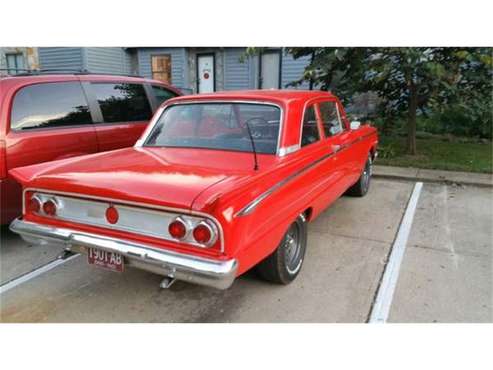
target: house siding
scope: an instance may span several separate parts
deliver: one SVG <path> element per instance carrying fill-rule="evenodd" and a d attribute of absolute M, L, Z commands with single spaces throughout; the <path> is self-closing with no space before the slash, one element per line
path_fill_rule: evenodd
<path fill-rule="evenodd" d="M 79 47 L 40 47 L 38 50 L 39 64 L 41 69 L 77 70 L 78 71 L 84 68 L 83 55 L 83 50 Z"/>
<path fill-rule="evenodd" d="M 224 90 L 238 90 L 254 88 L 252 78 L 252 59 L 247 57 L 243 63 L 240 62 L 240 58 L 245 51 L 245 48 L 233 48 L 224 50 L 224 85 L 223 83 Z"/>
<path fill-rule="evenodd" d="M 302 57 L 298 59 L 294 59 L 291 55 L 283 52 L 282 60 L 281 64 L 282 68 L 281 79 L 281 88 L 285 88 L 291 82 L 299 80 L 303 75 L 305 67 L 310 63 L 310 57 L 308 56 Z M 309 89 L 309 83 L 305 81 L 301 85 L 294 87 L 290 87 L 288 88 L 305 89 Z"/>
<path fill-rule="evenodd" d="M 96 73 L 131 74 L 130 60 L 128 55 L 122 47 L 89 47 L 85 49 L 87 65 L 87 69 L 91 72 Z"/>
<path fill-rule="evenodd" d="M 152 78 L 151 57 L 152 55 L 167 54 L 171 56 L 171 67 L 172 71 L 171 84 L 178 87 L 188 87 L 188 82 L 187 57 L 184 48 L 138 48 L 137 54 L 139 70 L 139 74 L 148 78 Z"/>

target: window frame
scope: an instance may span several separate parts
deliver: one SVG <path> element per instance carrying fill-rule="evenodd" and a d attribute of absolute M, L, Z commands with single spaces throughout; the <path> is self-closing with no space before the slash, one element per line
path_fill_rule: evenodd
<path fill-rule="evenodd" d="M 172 71 L 173 59 L 171 54 L 169 53 L 160 53 L 156 54 L 151 54 L 150 57 L 150 62 L 151 78 L 157 81 L 171 85 L 172 85 Z M 163 71 L 154 71 L 153 66 L 153 58 L 155 58 L 156 57 L 168 57 L 169 59 L 170 64 L 169 77 L 169 81 L 165 81 L 154 77 L 154 73 L 163 73 Z"/>
<path fill-rule="evenodd" d="M 325 137 L 322 133 L 320 125 L 321 122 L 320 117 L 320 113 L 318 109 L 318 103 L 316 102 L 312 102 L 307 104 L 304 108 L 303 113 L 301 120 L 300 131 L 299 148 L 302 149 L 304 148 L 323 141 Z M 303 131 L 305 116 L 309 108 L 313 108 L 317 128 L 319 136 L 318 140 L 315 141 L 311 143 L 302 146 Z"/>
<path fill-rule="evenodd" d="M 153 109 L 153 113 L 160 106 L 169 100 L 176 97 L 180 96 L 175 92 L 163 85 L 158 84 L 154 83 L 150 83 L 149 85 L 148 83 L 149 89 L 149 93 L 151 94 L 152 98 L 154 101 L 155 108 Z M 173 96 L 161 102 L 158 102 L 158 100 L 154 91 L 154 88 L 159 88 L 167 91 Z"/>
<path fill-rule="evenodd" d="M 51 130 L 66 130 L 78 128 L 89 128 L 93 129 L 95 121 L 96 115 L 95 115 L 91 105 L 90 99 L 87 95 L 84 87 L 80 80 L 76 79 L 70 79 L 66 80 L 47 81 L 31 83 L 19 86 L 10 98 L 7 125 L 8 132 L 21 135 L 28 134 L 32 132 Z M 87 105 L 92 122 L 90 123 L 83 123 L 71 125 L 67 125 L 47 127 L 41 127 L 26 129 L 18 129 L 12 127 L 12 115 L 16 98 L 19 93 L 26 88 L 40 85 L 55 84 L 65 84 L 70 83 L 79 84 L 84 99 Z"/>
<path fill-rule="evenodd" d="M 226 100 L 222 99 L 218 100 L 197 100 L 167 103 L 159 109 L 154 116 L 141 137 L 137 141 L 134 147 L 139 148 L 143 148 L 146 144 L 155 127 L 168 108 L 178 105 L 195 104 L 223 103 L 232 104 L 236 103 L 239 104 L 253 104 L 273 106 L 280 110 L 280 118 L 276 150 L 275 154 L 265 154 L 268 155 L 282 156 L 281 151 L 281 140 L 285 127 L 285 110 L 283 106 L 274 102 L 269 102 L 258 100 L 236 99 Z M 205 148 L 197 148 L 201 150 Z M 193 148 L 186 147 L 190 149 L 195 149 Z"/>
<path fill-rule="evenodd" d="M 346 131 L 346 126 L 342 119 L 340 112 L 339 103 L 340 102 L 335 99 L 332 99 L 328 100 L 324 100 L 317 102 L 318 107 L 321 126 L 324 137 L 324 139 L 334 138 L 343 133 Z M 323 103 L 332 103 L 334 104 L 336 109 L 336 113 L 341 129 L 337 134 L 331 135 L 327 135 L 325 131 L 324 121 L 322 115 L 321 104 L 325 104 Z"/>
<path fill-rule="evenodd" d="M 150 84 L 142 82 L 133 81 L 111 80 L 106 81 L 98 80 L 93 80 L 91 81 L 83 81 L 82 86 L 89 102 L 90 110 L 94 111 L 93 124 L 97 126 L 106 125 L 137 124 L 144 122 L 150 123 L 158 107 L 157 102 L 152 91 Z M 151 114 L 149 119 L 145 120 L 138 120 L 110 122 L 105 122 L 103 113 L 92 85 L 96 85 L 98 84 L 126 84 L 141 85 L 144 91 Z"/>
<path fill-rule="evenodd" d="M 5 53 L 5 57 L 6 65 L 8 72 L 10 75 L 10 71 L 14 71 L 15 75 L 20 73 L 25 70 L 26 70 L 26 62 L 24 54 L 21 52 L 12 52 L 8 53 Z M 9 56 L 14 56 L 15 58 L 15 68 L 9 68 Z M 17 57 L 19 57 L 19 56 L 22 58 L 23 62 L 23 68 L 19 68 Z"/>

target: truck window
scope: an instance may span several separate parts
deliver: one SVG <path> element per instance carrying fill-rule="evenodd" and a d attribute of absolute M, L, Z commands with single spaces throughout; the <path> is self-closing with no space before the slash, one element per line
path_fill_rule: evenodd
<path fill-rule="evenodd" d="M 339 133 L 343 130 L 342 126 L 337 109 L 336 102 L 323 102 L 319 104 L 319 105 L 325 136 L 328 137 L 333 136 Z"/>
<path fill-rule="evenodd" d="M 305 146 L 320 140 L 320 136 L 318 128 L 317 123 L 314 106 L 313 105 L 305 109 L 305 111 L 302 126 L 301 143 L 301 147 Z"/>
<path fill-rule="evenodd" d="M 119 83 L 92 83 L 91 88 L 95 95 L 102 112 L 104 123 L 110 123 L 121 122 L 144 121 L 149 120 L 152 115 L 151 108 L 146 94 L 143 85 L 139 84 Z"/>
<path fill-rule="evenodd" d="M 11 129 L 16 130 L 26 130 L 30 129 L 92 124 L 92 121 L 88 105 L 79 82 L 61 82 L 57 83 L 46 83 L 27 86 L 21 89 L 14 97 L 11 118 Z"/>

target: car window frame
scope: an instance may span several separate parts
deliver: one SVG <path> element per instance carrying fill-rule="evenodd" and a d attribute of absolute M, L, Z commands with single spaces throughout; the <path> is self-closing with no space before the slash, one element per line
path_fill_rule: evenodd
<path fill-rule="evenodd" d="M 93 118 L 94 125 L 98 127 L 104 125 L 138 124 L 149 123 L 152 119 L 158 107 L 155 100 L 149 83 L 145 82 L 118 80 L 92 80 L 88 81 L 81 81 L 82 86 L 86 94 L 87 99 L 90 104 L 90 111 L 94 110 L 94 115 L 96 119 Z M 145 120 L 122 121 L 114 122 L 105 122 L 103 114 L 94 90 L 91 86 L 95 84 L 129 84 L 140 85 L 143 87 L 151 113 L 149 119 Z"/>
<path fill-rule="evenodd" d="M 300 129 L 299 146 L 300 150 L 304 148 L 309 147 L 313 144 L 315 144 L 319 143 L 323 141 L 325 137 L 323 134 L 323 129 L 321 132 L 321 125 L 320 114 L 317 102 L 310 102 L 306 104 L 303 110 L 303 114 L 301 118 Z M 314 110 L 316 124 L 319 136 L 318 140 L 315 141 L 311 143 L 302 146 L 303 129 L 305 117 L 306 114 L 308 109 L 313 108 L 313 112 Z"/>
<path fill-rule="evenodd" d="M 174 91 L 168 88 L 167 86 L 155 83 L 150 83 L 148 84 L 147 84 L 149 88 L 149 94 L 151 95 L 151 99 L 152 99 L 155 106 L 155 109 L 153 109 L 153 113 L 162 105 L 166 103 L 169 100 L 176 97 L 181 96 Z M 173 96 L 166 100 L 159 103 L 155 93 L 153 89 L 155 87 L 160 88 L 165 90 L 172 94 Z"/>
<path fill-rule="evenodd" d="M 86 93 L 82 82 L 78 79 L 69 79 L 65 80 L 39 81 L 20 85 L 11 95 L 9 101 L 7 117 L 7 133 L 11 133 L 17 135 L 23 135 L 31 132 L 35 132 L 51 130 L 67 130 L 79 128 L 89 128 L 93 131 L 94 124 L 97 117 L 91 106 L 90 100 Z M 14 107 L 15 99 L 20 92 L 26 88 L 27 88 L 39 85 L 56 84 L 65 84 L 67 83 L 72 83 L 79 84 L 80 87 L 88 107 L 92 122 L 83 124 L 66 125 L 49 127 L 42 127 L 27 129 L 17 129 L 12 127 L 12 115 Z"/>
<path fill-rule="evenodd" d="M 324 139 L 328 139 L 336 137 L 342 134 L 346 131 L 347 127 L 342 119 L 340 112 L 339 104 L 341 103 L 335 99 L 326 99 L 318 102 L 318 106 L 322 130 L 324 135 Z M 325 131 L 324 123 L 322 115 L 321 107 L 322 106 L 320 105 L 325 103 L 332 103 L 334 104 L 336 108 L 336 112 L 337 116 L 341 129 L 337 134 L 331 135 L 327 135 Z"/>

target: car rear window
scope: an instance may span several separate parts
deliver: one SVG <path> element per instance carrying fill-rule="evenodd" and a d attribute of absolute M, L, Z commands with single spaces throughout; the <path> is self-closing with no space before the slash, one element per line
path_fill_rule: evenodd
<path fill-rule="evenodd" d="M 79 82 L 61 82 L 57 83 L 48 83 L 32 85 L 27 86 L 18 91 L 14 98 L 11 116 L 11 129 L 16 130 L 23 130 L 88 124 L 92 123 L 89 107 Z"/>
<path fill-rule="evenodd" d="M 243 103 L 226 103 L 192 103 L 172 105 L 165 110 L 145 141 L 145 146 L 173 147 L 184 147 L 252 152 L 252 139 L 256 150 L 258 153 L 276 154 L 279 132 L 281 111 L 279 107 L 267 104 Z"/>
<path fill-rule="evenodd" d="M 98 102 L 103 116 L 104 122 L 108 123 L 140 121 L 146 121 L 150 119 L 152 114 L 151 109 L 144 87 L 140 84 L 118 83 L 92 83 L 91 86 Z"/>

